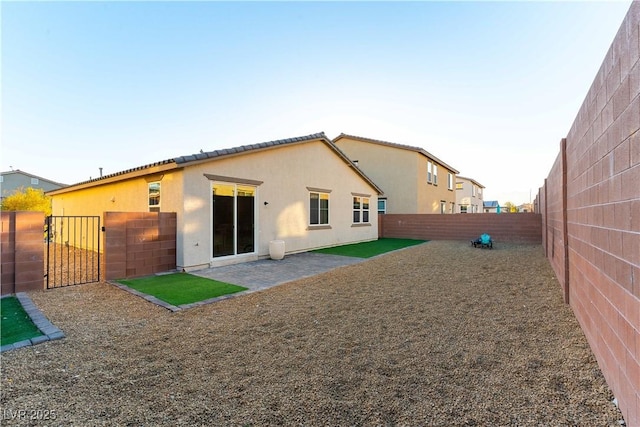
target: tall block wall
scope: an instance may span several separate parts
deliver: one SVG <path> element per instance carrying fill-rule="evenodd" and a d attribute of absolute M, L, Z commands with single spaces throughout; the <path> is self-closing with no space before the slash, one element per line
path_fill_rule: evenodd
<path fill-rule="evenodd" d="M 0 215 L 0 255 L 1 260 L 0 287 L 2 295 L 35 290 L 40 290 L 44 288 L 44 214 L 40 212 L 28 212 L 24 211 L 16 212 L 2 211 Z"/>
<path fill-rule="evenodd" d="M 607 381 L 618 401 L 628 426 L 640 426 L 640 2 L 636 0 L 632 4 L 614 40 L 566 138 L 560 146 L 560 153 L 536 199 L 536 205 L 543 216 L 543 242 L 547 255 L 565 291 L 568 300 L 587 338 Z"/>
<path fill-rule="evenodd" d="M 379 237 L 410 238 L 432 240 L 454 240 L 469 241 L 485 233 L 489 234 L 495 242 L 530 243 L 541 244 L 541 215 L 532 213 L 520 214 L 509 214 L 480 213 L 476 214 L 454 214 L 450 215 L 430 214 L 379 214 Z"/>
<path fill-rule="evenodd" d="M 104 245 L 105 249 L 104 260 L 105 279 L 110 280 L 144 276 L 176 269 L 176 234 L 177 226 L 176 213 L 160 212 L 104 212 Z"/>

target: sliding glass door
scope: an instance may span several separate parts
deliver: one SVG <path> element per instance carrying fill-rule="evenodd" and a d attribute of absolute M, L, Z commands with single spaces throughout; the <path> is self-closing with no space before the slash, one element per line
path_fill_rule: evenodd
<path fill-rule="evenodd" d="M 212 227 L 213 233 L 213 257 L 231 256 L 240 254 L 251 253 L 255 252 L 255 198 L 256 188 L 252 186 L 222 183 L 216 183 L 212 185 L 213 221 Z"/>

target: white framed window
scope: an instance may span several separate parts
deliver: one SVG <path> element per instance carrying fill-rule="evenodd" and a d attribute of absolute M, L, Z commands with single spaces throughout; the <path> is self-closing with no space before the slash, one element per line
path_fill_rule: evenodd
<path fill-rule="evenodd" d="M 476 195 L 476 186 L 474 185 L 472 185 L 472 196 L 475 197 Z"/>
<path fill-rule="evenodd" d="M 39 183 L 39 179 L 37 178 L 31 178 L 31 185 L 38 185 Z"/>
<path fill-rule="evenodd" d="M 428 161 L 427 164 L 427 183 L 432 183 L 432 177 L 433 165 L 431 161 Z"/>
<path fill-rule="evenodd" d="M 448 174 L 448 188 L 449 190 L 453 190 L 453 174 L 449 173 Z"/>
<path fill-rule="evenodd" d="M 440 204 L 440 212 L 441 214 L 445 214 L 446 212 L 446 201 L 441 201 Z"/>
<path fill-rule="evenodd" d="M 309 203 L 310 212 L 309 225 L 329 225 L 329 193 L 310 191 L 309 196 L 310 205 Z"/>
<path fill-rule="evenodd" d="M 434 162 L 433 167 L 433 183 L 434 185 L 438 185 L 438 168 L 436 164 Z"/>
<path fill-rule="evenodd" d="M 353 196 L 353 223 L 369 223 L 369 211 L 370 199 L 367 197 Z"/>
<path fill-rule="evenodd" d="M 160 182 L 152 182 L 148 183 L 148 202 L 149 212 L 160 212 L 160 201 L 161 187 Z"/>
<path fill-rule="evenodd" d="M 378 207 L 378 214 L 386 214 L 387 212 L 387 200 L 385 199 L 378 199 L 378 203 L 377 201 Z"/>

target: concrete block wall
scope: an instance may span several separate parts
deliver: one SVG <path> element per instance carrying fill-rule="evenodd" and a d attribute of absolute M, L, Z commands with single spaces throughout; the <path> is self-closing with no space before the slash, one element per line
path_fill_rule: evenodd
<path fill-rule="evenodd" d="M 105 237 L 104 244 L 105 250 L 104 263 L 105 279 L 110 280 L 144 276 L 176 269 L 176 236 L 177 222 L 175 213 L 161 212 L 104 212 L 104 223 Z"/>
<path fill-rule="evenodd" d="M 379 214 L 379 237 L 410 238 L 432 240 L 452 240 L 469 241 L 487 232 L 497 242 L 526 243 L 541 244 L 541 215 L 532 213 L 510 214 L 479 213 L 475 214 Z"/>
<path fill-rule="evenodd" d="M 561 149 L 559 157 L 565 161 L 564 169 L 555 163 L 537 198 L 543 217 L 547 254 L 561 283 L 567 282 L 569 302 L 587 338 L 608 383 L 617 399 L 627 425 L 640 426 L 640 2 L 636 0 L 632 4 L 592 84 Z M 563 242 L 567 260 L 565 264 L 553 258 L 553 244 L 548 239 L 561 229 L 565 230 L 567 241 Z M 558 224 L 558 205 L 564 213 L 563 224 Z M 557 177 L 565 173 L 565 186 Z"/>
<path fill-rule="evenodd" d="M 563 139 L 560 143 L 560 153 L 557 157 L 541 191 L 544 205 L 543 217 L 542 221 L 544 225 L 543 238 L 545 253 L 554 271 L 562 289 L 565 302 L 569 303 L 569 294 L 567 273 L 568 263 L 568 239 L 566 223 L 566 196 L 563 190 L 566 186 L 566 157 L 564 151 L 567 141 Z"/>
<path fill-rule="evenodd" d="M 13 212 L 5 211 L 0 213 L 0 256 L 1 260 L 0 289 L 2 295 L 35 290 L 40 290 L 44 288 L 44 214 L 40 212 L 29 212 L 25 211 Z"/>

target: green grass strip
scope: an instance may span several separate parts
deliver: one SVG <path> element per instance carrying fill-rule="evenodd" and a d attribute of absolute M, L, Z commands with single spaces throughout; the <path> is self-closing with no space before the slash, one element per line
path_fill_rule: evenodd
<path fill-rule="evenodd" d="M 15 296 L 2 298 L 0 301 L 1 336 L 0 345 L 4 345 L 11 344 L 43 335 L 23 308 L 19 300 Z"/>
<path fill-rule="evenodd" d="M 152 276 L 140 278 L 124 280 L 119 280 L 119 282 L 143 293 L 154 296 L 159 299 L 176 306 L 188 304 L 213 298 L 224 295 L 240 292 L 246 290 L 247 288 L 227 283 L 217 281 L 185 273 L 174 273 L 165 275 Z"/>
<path fill-rule="evenodd" d="M 375 241 L 351 244 L 315 250 L 312 252 L 363 258 L 368 258 L 399 249 L 420 244 L 426 242 L 426 240 L 404 239 L 388 238 L 381 238 Z"/>

